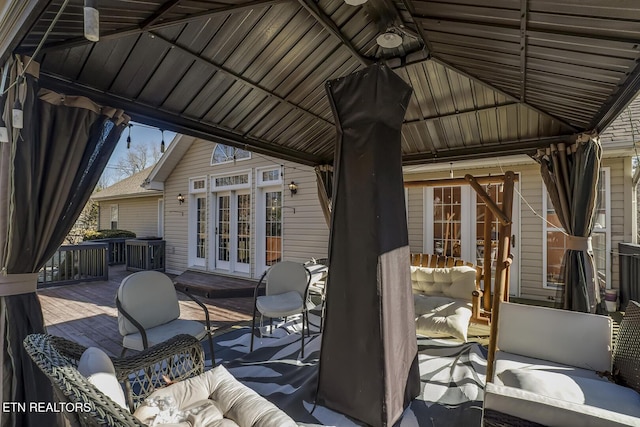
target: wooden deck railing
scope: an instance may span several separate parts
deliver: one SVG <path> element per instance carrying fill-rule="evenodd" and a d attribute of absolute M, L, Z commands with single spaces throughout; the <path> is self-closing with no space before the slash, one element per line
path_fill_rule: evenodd
<path fill-rule="evenodd" d="M 98 239 L 89 241 L 87 242 L 91 242 L 108 243 L 108 249 L 107 253 L 108 257 L 108 265 L 122 265 L 126 264 L 126 253 L 125 246 L 126 238 L 107 238 L 103 239 Z"/>
<path fill-rule="evenodd" d="M 152 270 L 161 271 L 165 271 L 165 241 L 158 239 L 128 239 L 126 242 L 126 269 L 132 271 Z"/>
<path fill-rule="evenodd" d="M 63 245 L 58 250 L 39 272 L 38 277 L 38 287 L 45 287 L 54 285 L 69 284 L 91 281 L 104 281 L 108 280 L 108 273 L 107 256 L 108 244 L 105 242 L 94 243 L 92 242 L 79 245 Z"/>

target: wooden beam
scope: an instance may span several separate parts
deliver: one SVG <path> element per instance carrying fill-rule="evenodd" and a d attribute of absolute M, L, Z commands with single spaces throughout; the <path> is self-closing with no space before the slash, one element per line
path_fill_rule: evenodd
<path fill-rule="evenodd" d="M 515 174 L 509 170 L 505 175 L 503 195 L 502 211 L 508 216 L 509 221 L 505 224 L 500 223 L 499 232 L 498 254 L 497 257 L 494 292 L 492 299 L 491 321 L 490 328 L 490 339 L 488 353 L 486 382 L 493 382 L 495 355 L 497 348 L 498 330 L 499 316 L 501 303 L 508 295 L 508 272 L 512 258 L 510 257 L 511 229 L 511 214 L 513 205 L 513 201 Z"/>
<path fill-rule="evenodd" d="M 506 225 L 511 222 L 510 214 L 506 214 L 503 209 L 500 209 L 497 205 L 492 199 L 486 192 L 480 183 L 471 174 L 465 175 L 465 179 L 468 183 L 476 192 L 478 196 L 482 199 L 485 204 L 492 212 L 495 217 L 499 220 L 502 225 Z M 508 180 L 508 175 L 505 173 L 504 180 Z"/>
<path fill-rule="evenodd" d="M 409 188 L 425 187 L 458 186 L 467 185 L 470 183 L 466 177 L 464 178 L 449 178 L 429 180 L 404 181 L 404 187 Z M 493 176 L 486 176 L 473 178 L 481 185 L 498 184 L 503 183 L 506 175 L 495 175 Z M 518 177 L 514 177 L 514 180 L 517 181 Z"/>
<path fill-rule="evenodd" d="M 493 217 L 491 209 L 485 204 L 484 242 L 484 250 L 483 269 L 484 279 L 483 277 L 484 285 L 484 291 L 483 307 L 486 313 L 490 313 L 491 307 L 491 297 L 493 294 L 491 287 L 491 280 L 492 274 L 491 270 L 492 262 L 492 227 Z"/>

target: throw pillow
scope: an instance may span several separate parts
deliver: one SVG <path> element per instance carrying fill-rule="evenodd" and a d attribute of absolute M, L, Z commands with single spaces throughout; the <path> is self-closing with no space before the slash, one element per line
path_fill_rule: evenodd
<path fill-rule="evenodd" d="M 115 375 L 115 370 L 112 361 L 105 352 L 98 348 L 94 347 L 89 347 L 82 355 L 78 364 L 78 370 L 80 374 L 87 378 L 90 383 L 116 403 L 128 410 L 123 390 Z"/>
<path fill-rule="evenodd" d="M 443 294 L 452 298 L 462 299 L 466 301 L 471 301 L 473 292 L 476 288 L 476 269 L 469 266 L 457 266 L 449 269 L 450 280 L 451 284 L 443 288 Z"/>
<path fill-rule="evenodd" d="M 416 333 L 426 336 L 442 335 L 455 337 L 467 343 L 467 336 L 469 323 L 472 313 L 470 304 L 446 297 L 425 296 L 414 293 L 415 316 Z"/>

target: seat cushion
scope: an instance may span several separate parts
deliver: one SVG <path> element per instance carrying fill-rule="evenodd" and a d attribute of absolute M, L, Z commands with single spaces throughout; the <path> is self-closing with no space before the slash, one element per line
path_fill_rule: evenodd
<path fill-rule="evenodd" d="M 469 322 L 472 315 L 471 305 L 465 301 L 455 299 L 446 297 L 428 296 L 418 294 L 414 294 L 416 332 L 421 335 L 431 336 L 436 335 L 443 335 L 455 337 L 466 342 Z"/>
<path fill-rule="evenodd" d="M 275 295 L 267 295 L 258 297 L 256 303 L 256 307 L 259 312 L 265 316 L 275 318 L 288 316 L 303 312 L 303 300 L 299 293 L 294 291 L 284 293 Z"/>
<path fill-rule="evenodd" d="M 188 414 L 188 421 L 177 426 L 197 426 L 195 425 L 222 427 L 234 426 L 247 427 L 259 426 L 264 427 L 293 427 L 297 425 L 289 416 L 269 401 L 238 381 L 222 365 L 200 375 L 171 385 L 165 388 L 154 391 L 149 397 L 153 398 L 162 397 L 169 395 L 173 397 L 177 407 L 183 411 L 197 409 L 197 414 Z M 144 422 L 149 422 L 149 415 L 153 414 L 144 403 L 136 411 L 135 416 L 139 415 Z"/>
<path fill-rule="evenodd" d="M 106 353 L 100 349 L 95 347 L 90 347 L 83 352 L 78 363 L 77 371 L 99 390 L 113 401 L 128 410 L 124 393 L 122 387 L 116 378 L 114 365 Z"/>
<path fill-rule="evenodd" d="M 545 396 L 579 404 L 584 404 L 640 418 L 640 394 L 632 389 L 621 386 L 605 380 L 599 380 L 577 376 L 571 376 L 570 371 L 564 373 L 518 369 L 510 369 L 497 374 L 506 387 L 513 387 Z"/>
<path fill-rule="evenodd" d="M 494 379 L 495 383 L 499 385 L 504 385 L 501 380 L 499 374 L 504 371 L 518 369 L 523 369 L 535 371 L 542 371 L 560 373 L 570 373 L 571 376 L 578 376 L 583 378 L 587 378 L 600 381 L 607 381 L 597 375 L 595 370 L 582 369 L 554 362 L 514 354 L 502 351 L 497 351 L 495 358 L 495 371 L 496 375 Z"/>
<path fill-rule="evenodd" d="M 166 274 L 156 271 L 140 271 L 125 277 L 122 281 L 117 293 L 117 297 L 125 311 L 146 329 L 165 324 L 180 317 L 180 309 L 178 299 L 172 280 Z M 138 332 L 137 327 L 118 312 L 118 319 L 119 331 L 122 336 Z"/>
<path fill-rule="evenodd" d="M 146 330 L 149 347 L 159 344 L 179 334 L 186 334 L 191 335 L 200 340 L 206 336 L 206 329 L 204 325 L 198 321 L 181 319 L 175 319 L 175 320 L 153 328 Z M 123 347 L 135 350 L 144 350 L 141 333 L 137 332 L 123 336 Z"/>

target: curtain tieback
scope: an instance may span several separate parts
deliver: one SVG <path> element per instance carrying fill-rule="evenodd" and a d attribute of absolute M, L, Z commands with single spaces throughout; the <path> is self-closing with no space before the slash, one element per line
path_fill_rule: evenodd
<path fill-rule="evenodd" d="M 6 296 L 24 294 L 36 292 L 38 277 L 38 273 L 29 273 L 25 274 L 0 274 L 0 296 Z"/>
<path fill-rule="evenodd" d="M 587 237 L 579 236 L 575 236 L 567 235 L 567 249 L 570 250 L 583 251 L 592 252 L 592 240 L 591 236 Z"/>

